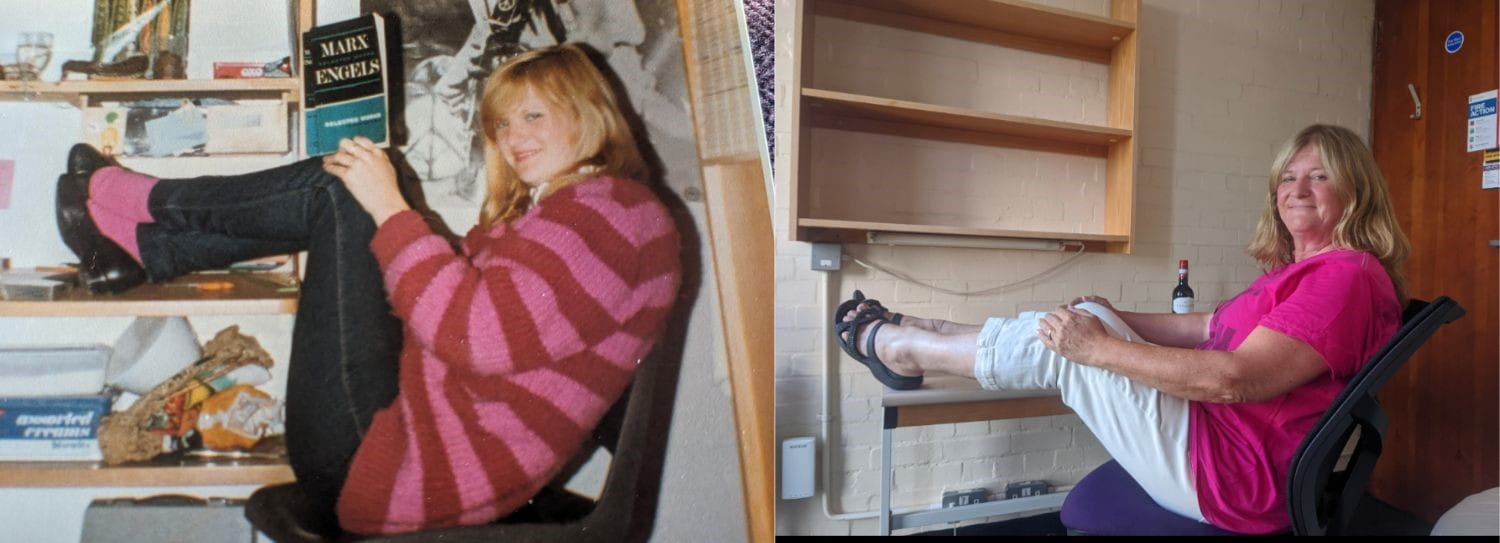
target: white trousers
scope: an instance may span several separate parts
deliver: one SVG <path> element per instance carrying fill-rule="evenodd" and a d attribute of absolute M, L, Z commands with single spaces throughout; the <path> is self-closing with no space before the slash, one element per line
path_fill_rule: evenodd
<path fill-rule="evenodd" d="M 1204 522 L 1191 476 L 1188 453 L 1188 401 L 1161 392 L 1116 373 L 1070 361 L 1046 347 L 1036 333 L 1044 312 L 1023 312 L 1015 318 L 988 318 L 979 334 L 974 372 L 976 379 L 985 390 L 1060 390 L 1062 401 L 1073 410 L 1107 450 L 1159 505 L 1177 514 Z M 1100 304 L 1085 302 L 1074 306 L 1098 316 L 1111 335 L 1133 342 L 1145 342 L 1114 313 Z"/>

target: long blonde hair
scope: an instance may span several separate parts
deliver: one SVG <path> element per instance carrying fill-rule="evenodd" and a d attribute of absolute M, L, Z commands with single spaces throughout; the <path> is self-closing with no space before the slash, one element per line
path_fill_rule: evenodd
<path fill-rule="evenodd" d="M 574 162 L 563 171 L 574 172 L 549 181 L 537 197 L 537 201 L 566 186 L 592 177 L 604 175 L 639 181 L 648 180 L 649 171 L 610 84 L 578 43 L 566 43 L 519 54 L 493 73 L 486 81 L 480 105 L 480 116 L 483 129 L 488 194 L 481 208 L 479 223 L 484 228 L 519 217 L 533 204 L 529 188 L 503 159 L 497 145 L 498 124 L 531 89 L 557 113 L 569 115 L 573 122 Z"/>
<path fill-rule="evenodd" d="M 1359 136 L 1345 127 L 1315 124 L 1305 128 L 1284 144 L 1273 161 L 1266 204 L 1247 252 L 1266 270 L 1292 263 L 1294 259 L 1291 234 L 1277 212 L 1277 188 L 1283 172 L 1296 153 L 1309 146 L 1317 149 L 1324 168 L 1333 179 L 1335 190 L 1343 203 L 1342 215 L 1334 228 L 1333 239 L 1337 246 L 1371 253 L 1377 257 L 1394 285 L 1398 302 L 1406 302 L 1406 286 L 1402 267 L 1410 252 L 1410 243 L 1398 224 L 1386 183 L 1370 150 Z"/>

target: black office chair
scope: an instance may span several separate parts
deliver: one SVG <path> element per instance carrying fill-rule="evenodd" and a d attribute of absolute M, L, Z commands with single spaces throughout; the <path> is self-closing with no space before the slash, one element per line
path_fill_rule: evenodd
<path fill-rule="evenodd" d="M 254 528 L 280 543 L 347 542 L 396 542 L 441 541 L 454 543 L 490 541 L 527 542 L 567 541 L 571 543 L 630 541 L 644 541 L 652 530 L 662 470 L 666 427 L 670 420 L 678 365 L 660 356 L 651 356 L 638 368 L 632 385 L 604 418 L 593 436 L 595 444 L 613 453 L 601 498 L 596 502 L 559 488 L 561 481 L 554 481 L 527 505 L 493 524 L 458 527 L 389 536 L 362 536 L 340 532 L 317 519 L 294 483 L 263 487 L 252 494 L 245 505 L 245 514 Z M 585 458 L 596 449 L 585 445 L 579 456 Z"/>
<path fill-rule="evenodd" d="M 1410 300 L 1403 314 L 1403 325 L 1346 386 L 1307 435 L 1291 460 L 1287 495 L 1294 535 L 1338 535 L 1344 533 L 1361 499 L 1382 446 L 1387 419 L 1374 394 L 1440 326 L 1464 316 L 1464 309 L 1445 295 L 1430 303 L 1415 299 Z M 1157 505 L 1113 460 L 1097 468 L 1077 484 L 1065 500 L 1060 518 L 1070 534 L 1116 535 L 1238 535 L 1170 512 Z M 1343 471 L 1335 471 L 1337 461 L 1351 439 L 1355 428 L 1361 429 L 1352 456 Z M 1097 510 L 1111 503 L 1107 510 Z"/>
<path fill-rule="evenodd" d="M 1362 496 L 1382 447 L 1388 419 L 1376 398 L 1376 392 L 1439 327 L 1464 316 L 1465 310 L 1445 295 L 1429 303 L 1414 299 L 1409 302 L 1403 316 L 1404 324 L 1394 337 L 1376 354 L 1374 360 L 1353 378 L 1305 438 L 1292 459 L 1287 495 L 1291 514 L 1293 533 L 1297 535 L 1343 535 Z M 1360 429 L 1356 445 L 1344 470 L 1335 472 L 1335 465 L 1350 440 L 1355 428 Z"/>

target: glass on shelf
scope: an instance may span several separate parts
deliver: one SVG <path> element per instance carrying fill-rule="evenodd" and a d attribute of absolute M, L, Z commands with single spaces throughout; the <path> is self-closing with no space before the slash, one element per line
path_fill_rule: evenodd
<path fill-rule="evenodd" d="M 53 35 L 47 32 L 27 32 L 21 34 L 21 39 L 18 43 L 17 50 L 17 60 L 31 67 L 34 72 L 38 74 L 49 64 L 52 55 Z"/>
<path fill-rule="evenodd" d="M 31 83 L 39 80 L 40 75 L 50 62 L 52 56 L 53 42 L 53 35 L 48 32 L 23 32 L 17 45 L 16 56 L 16 65 L 20 71 L 19 78 L 22 82 L 23 94 L 24 98 L 29 100 L 35 97 L 35 93 L 30 87 Z"/>

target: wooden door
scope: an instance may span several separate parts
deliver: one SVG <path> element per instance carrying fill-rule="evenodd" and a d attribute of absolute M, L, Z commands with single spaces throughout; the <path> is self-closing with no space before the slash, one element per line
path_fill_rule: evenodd
<path fill-rule="evenodd" d="M 1390 429 L 1370 490 L 1377 498 L 1432 522 L 1463 497 L 1500 484 L 1497 468 L 1499 432 L 1497 421 L 1497 334 L 1497 286 L 1500 282 L 1500 250 L 1488 244 L 1500 236 L 1497 214 L 1500 190 L 1481 190 L 1481 152 L 1466 152 L 1467 96 L 1497 88 L 1497 19 L 1500 0 L 1378 0 L 1373 87 L 1373 149 L 1391 188 L 1400 223 L 1414 246 L 1407 268 L 1410 296 L 1425 299 L 1447 294 L 1467 309 L 1467 316 L 1443 328 L 1385 387 L 1379 396 L 1390 417 Z M 1466 41 L 1456 53 L 1445 52 L 1444 41 L 1454 29 L 1463 33 Z M 1411 119 L 1415 107 L 1407 83 L 1414 84 L 1421 102 L 1421 119 Z"/>

